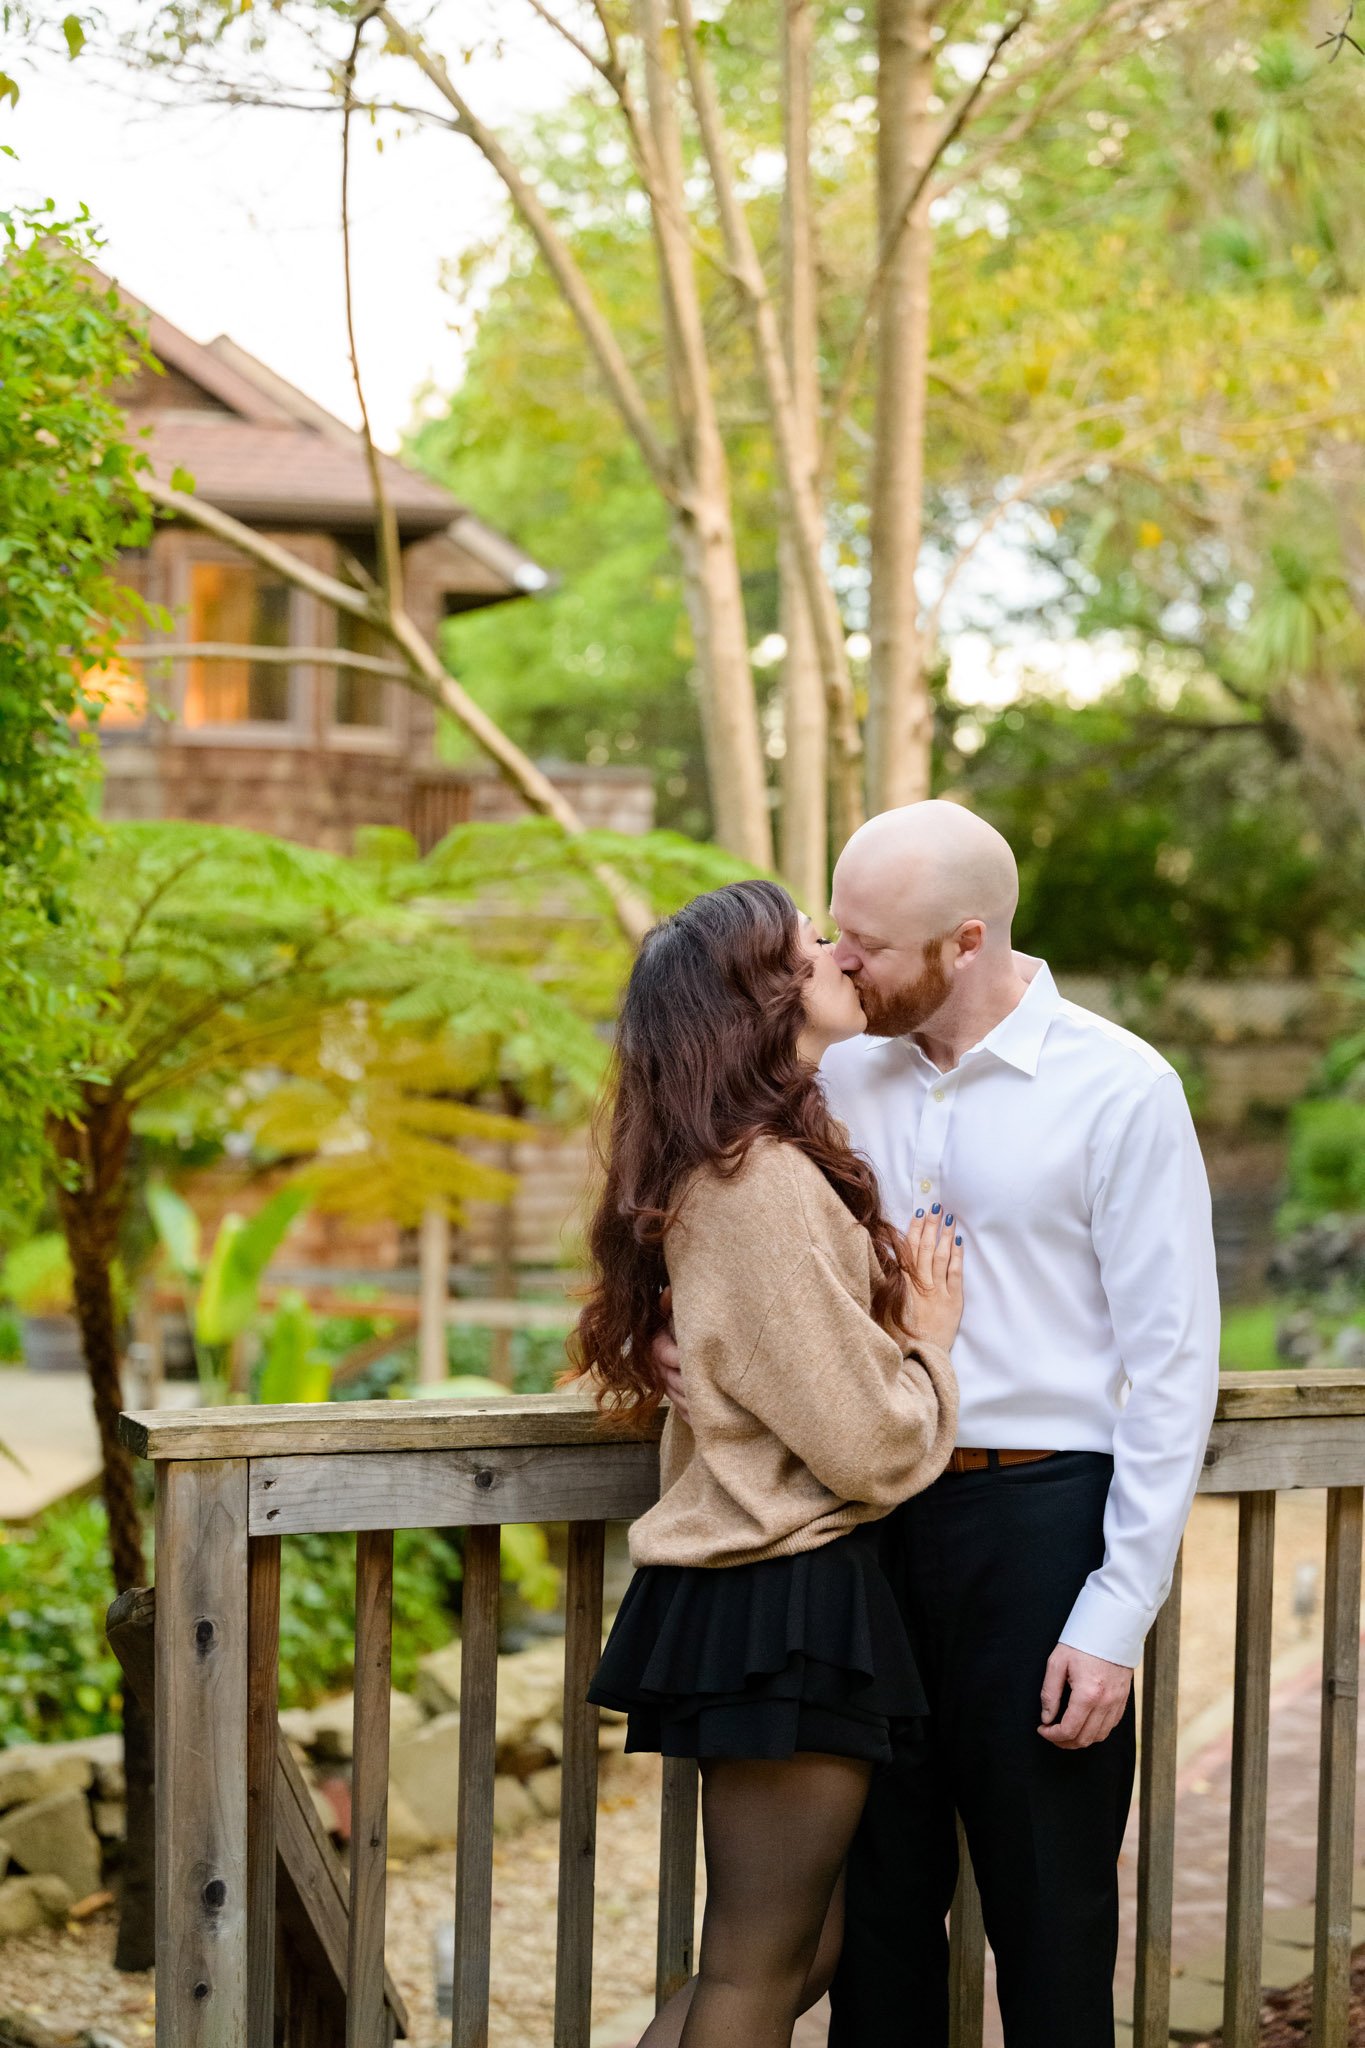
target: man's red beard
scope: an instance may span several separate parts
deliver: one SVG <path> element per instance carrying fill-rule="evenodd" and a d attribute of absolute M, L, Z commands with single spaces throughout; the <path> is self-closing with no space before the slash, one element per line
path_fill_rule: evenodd
<path fill-rule="evenodd" d="M 865 1030 L 867 1034 L 882 1037 L 903 1036 L 922 1027 L 944 1003 L 950 992 L 950 978 L 942 963 L 943 938 L 938 938 L 925 945 L 923 968 L 914 981 L 886 992 L 855 978 L 855 984 L 866 1017 Z"/>

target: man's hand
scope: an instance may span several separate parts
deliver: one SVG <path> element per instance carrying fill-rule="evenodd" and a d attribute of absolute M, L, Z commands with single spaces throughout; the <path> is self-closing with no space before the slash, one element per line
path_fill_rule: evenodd
<path fill-rule="evenodd" d="M 690 1428 L 691 1420 L 683 1383 L 680 1355 L 671 1320 L 671 1288 L 665 1287 L 660 1295 L 660 1309 L 665 1320 L 664 1325 L 651 1340 L 650 1350 L 652 1361 L 664 1380 L 667 1398 Z"/>
<path fill-rule="evenodd" d="M 1037 1732 L 1058 1749 L 1081 1750 L 1104 1740 L 1117 1725 L 1125 1709 L 1132 1684 L 1133 1670 L 1060 1643 L 1054 1650 L 1047 1664 L 1041 1695 L 1042 1722 Z M 1057 1721 L 1062 1694 L 1066 1686 L 1071 1691 L 1065 1715 Z"/>

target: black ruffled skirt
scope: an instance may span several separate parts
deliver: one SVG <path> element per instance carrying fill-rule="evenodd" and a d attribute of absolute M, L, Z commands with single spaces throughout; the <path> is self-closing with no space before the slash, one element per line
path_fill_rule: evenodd
<path fill-rule="evenodd" d="M 884 1525 L 869 1522 L 808 1552 L 726 1567 L 647 1566 L 635 1571 L 588 1692 L 591 1702 L 628 1714 L 627 1751 L 656 1751 L 669 1756 L 783 1759 L 801 1750 L 846 1755 L 879 1764 L 890 1760 L 892 1725 L 926 1715 L 928 1708 L 902 1617 L 883 1563 Z"/>

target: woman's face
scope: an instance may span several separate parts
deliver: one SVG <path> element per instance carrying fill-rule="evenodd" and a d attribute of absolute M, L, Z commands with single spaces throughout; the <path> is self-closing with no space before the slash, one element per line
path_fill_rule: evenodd
<path fill-rule="evenodd" d="M 800 920 L 800 948 L 802 956 L 811 962 L 811 973 L 804 983 L 802 993 L 806 1022 L 797 1044 L 802 1057 L 816 1063 L 830 1045 L 859 1035 L 865 1029 L 865 1016 L 854 984 L 835 964 L 832 945 L 822 940 L 810 920 L 803 915 Z"/>

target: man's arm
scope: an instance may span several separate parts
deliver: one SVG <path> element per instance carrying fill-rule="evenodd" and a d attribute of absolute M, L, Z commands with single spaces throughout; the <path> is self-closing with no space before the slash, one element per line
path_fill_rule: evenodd
<path fill-rule="evenodd" d="M 1115 1428 L 1113 1473 L 1104 1520 L 1105 1556 L 1082 1588 L 1048 1667 L 1042 1732 L 1059 1747 L 1081 1747 L 1105 1737 L 1120 1716 L 1147 1631 L 1166 1595 L 1198 1479 L 1217 1396 L 1220 1323 L 1207 1177 L 1179 1078 L 1170 1072 L 1159 1074 L 1129 1114 L 1101 1168 L 1092 1206 L 1092 1233 L 1130 1393 Z M 1063 1683 L 1071 1685 L 1071 1701 L 1061 1722 L 1054 1720 Z"/>

